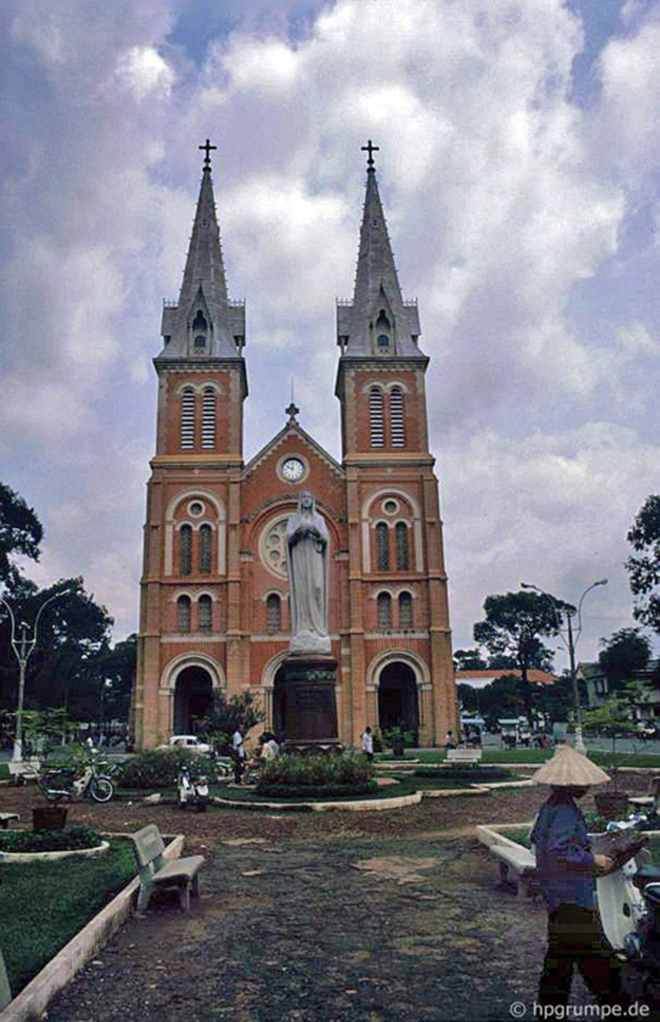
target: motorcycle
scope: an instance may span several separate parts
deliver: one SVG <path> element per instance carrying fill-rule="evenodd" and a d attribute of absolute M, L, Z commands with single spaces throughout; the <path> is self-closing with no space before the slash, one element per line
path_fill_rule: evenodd
<path fill-rule="evenodd" d="M 600 849 L 615 858 L 618 868 L 611 873 L 597 879 L 597 904 L 604 933 L 615 952 L 629 967 L 643 994 L 652 993 L 654 1003 L 660 996 L 660 866 L 651 862 L 649 854 L 643 847 L 646 842 L 643 832 L 636 829 L 648 819 L 644 813 L 632 814 L 627 820 L 607 824 L 606 833 L 612 843 L 612 850 Z"/>
<path fill-rule="evenodd" d="M 192 773 L 188 765 L 184 764 L 180 768 L 177 778 L 178 806 L 182 809 L 186 809 L 189 805 L 199 812 L 205 812 L 210 800 L 208 779 L 205 775 Z"/>
<path fill-rule="evenodd" d="M 56 803 L 65 798 L 71 801 L 81 801 L 88 797 L 99 803 L 106 803 L 113 797 L 115 790 L 113 783 L 109 778 L 99 773 L 96 763 L 90 760 L 80 768 L 71 767 L 53 768 L 42 769 L 37 776 L 37 784 L 47 801 Z"/>

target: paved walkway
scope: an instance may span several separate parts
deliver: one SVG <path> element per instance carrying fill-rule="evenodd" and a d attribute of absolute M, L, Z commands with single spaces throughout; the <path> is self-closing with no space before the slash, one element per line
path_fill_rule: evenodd
<path fill-rule="evenodd" d="M 543 907 L 516 899 L 495 889 L 496 866 L 476 844 L 455 840 L 366 841 L 362 838 L 322 845 L 249 843 L 218 847 L 204 871 L 202 901 L 183 917 L 172 900 L 152 907 L 144 920 L 131 920 L 99 956 L 50 1007 L 47 1022 L 115 1022 L 126 1019 L 190 1022 L 230 1019 L 245 1022 L 401 1022 L 408 1020 L 447 1022 L 496 1022 L 511 1019 L 510 1006 L 515 1000 L 527 1003 L 530 1018 L 546 933 Z M 576 999 L 584 1004 L 584 991 Z"/>

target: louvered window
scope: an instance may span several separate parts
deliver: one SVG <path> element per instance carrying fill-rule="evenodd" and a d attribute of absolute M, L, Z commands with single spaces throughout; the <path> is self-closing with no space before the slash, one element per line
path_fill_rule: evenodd
<path fill-rule="evenodd" d="M 216 424 L 216 394 L 212 388 L 206 388 L 203 393 L 202 408 L 202 449 L 213 449 L 215 446 Z"/>
<path fill-rule="evenodd" d="M 202 525 L 199 531 L 199 569 L 202 575 L 208 575 L 211 570 L 211 525 Z"/>
<path fill-rule="evenodd" d="M 401 630 L 413 629 L 413 604 L 412 597 L 410 593 L 405 592 L 400 594 L 399 599 L 399 626 Z"/>
<path fill-rule="evenodd" d="M 202 595 L 199 599 L 198 604 L 198 626 L 200 630 L 209 630 L 212 626 L 212 600 L 210 596 L 206 595 Z"/>
<path fill-rule="evenodd" d="M 266 607 L 267 613 L 267 627 L 269 631 L 280 631 L 281 627 L 281 601 L 279 596 L 275 594 L 270 594 L 267 599 L 267 603 Z"/>
<path fill-rule="evenodd" d="M 384 523 L 378 523 L 375 531 L 376 539 L 376 551 L 377 569 L 380 571 L 389 571 L 389 533 L 388 526 Z"/>
<path fill-rule="evenodd" d="M 370 425 L 370 442 L 372 447 L 384 447 L 384 424 L 383 395 L 381 390 L 376 387 L 372 387 L 369 393 Z"/>
<path fill-rule="evenodd" d="M 183 393 L 182 397 L 181 416 L 181 448 L 184 450 L 190 450 L 194 449 L 195 434 L 195 396 L 194 392 L 191 388 L 187 388 Z"/>
<path fill-rule="evenodd" d="M 396 540 L 397 569 L 400 571 L 409 571 L 409 553 L 408 528 L 404 522 L 397 523 L 395 532 Z"/>
<path fill-rule="evenodd" d="M 380 593 L 377 600 L 378 629 L 390 629 L 392 626 L 392 603 L 391 596 L 387 593 Z"/>
<path fill-rule="evenodd" d="M 189 596 L 180 596 L 177 601 L 177 623 L 178 631 L 184 633 L 190 632 L 191 624 L 191 602 Z"/>
<path fill-rule="evenodd" d="M 405 413 L 404 395 L 402 389 L 398 386 L 391 389 L 390 396 L 390 408 L 391 436 L 392 446 L 401 448 L 406 446 Z"/>
<path fill-rule="evenodd" d="M 189 525 L 183 525 L 179 532 L 179 567 L 181 575 L 187 575 L 191 574 L 192 568 L 192 527 Z"/>

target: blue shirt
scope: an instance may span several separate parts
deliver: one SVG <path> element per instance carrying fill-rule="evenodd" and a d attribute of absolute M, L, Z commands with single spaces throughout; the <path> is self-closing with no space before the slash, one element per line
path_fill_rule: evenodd
<path fill-rule="evenodd" d="M 592 873 L 594 861 L 584 817 L 574 801 L 561 793 L 554 792 L 541 808 L 530 837 L 536 851 L 536 859 L 539 881 L 549 912 L 554 912 L 562 904 L 569 904 L 592 909 L 595 903 L 595 881 Z"/>

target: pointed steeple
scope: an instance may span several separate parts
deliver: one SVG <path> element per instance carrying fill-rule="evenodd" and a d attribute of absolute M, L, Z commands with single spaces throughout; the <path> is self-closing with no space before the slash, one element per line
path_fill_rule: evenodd
<path fill-rule="evenodd" d="M 372 153 L 378 148 L 369 143 L 365 149 L 369 152 L 366 188 L 353 300 L 349 303 L 339 302 L 337 313 L 338 342 L 345 356 L 417 356 L 421 354 L 417 341 L 420 331 L 416 303 L 405 302 L 402 295 L 379 193 Z"/>
<path fill-rule="evenodd" d="M 206 151 L 200 189 L 178 303 L 165 305 L 162 330 L 166 347 L 159 357 L 168 359 L 195 357 L 221 359 L 242 357 L 245 334 L 245 311 L 243 303 L 234 303 L 229 300 L 218 224 L 215 207 L 209 151 L 214 148 L 207 139 L 206 146 L 199 146 Z"/>

